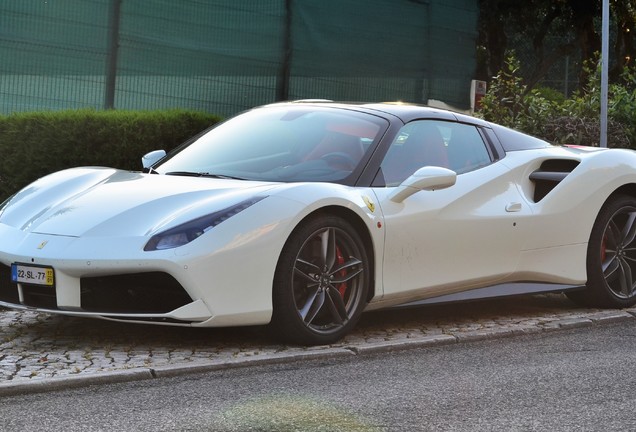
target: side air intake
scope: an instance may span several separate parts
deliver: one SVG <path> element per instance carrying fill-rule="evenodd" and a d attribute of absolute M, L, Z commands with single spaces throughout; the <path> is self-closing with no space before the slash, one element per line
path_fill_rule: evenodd
<path fill-rule="evenodd" d="M 566 177 L 579 165 L 579 161 L 565 159 L 545 160 L 538 170 L 534 171 L 529 178 L 535 184 L 534 195 L 534 201 L 539 202 L 547 195 Z"/>

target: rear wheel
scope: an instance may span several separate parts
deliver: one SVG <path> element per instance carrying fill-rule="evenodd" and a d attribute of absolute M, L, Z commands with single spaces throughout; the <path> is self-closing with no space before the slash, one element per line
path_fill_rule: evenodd
<path fill-rule="evenodd" d="M 368 288 L 370 279 L 369 262 L 363 243 L 354 228 L 343 219 L 333 216 L 325 216 L 309 220 L 298 227 L 288 239 L 277 265 L 273 289 L 273 309 L 272 325 L 278 336 L 289 342 L 311 345 L 332 343 L 338 340 L 351 330 L 358 320 L 366 303 Z"/>
<path fill-rule="evenodd" d="M 636 305 L 636 199 L 621 195 L 610 200 L 602 208 L 593 227 L 588 247 L 587 260 L 587 270 L 588 282 L 585 290 L 568 293 L 568 297 L 577 302 L 588 306 L 621 308 Z"/>

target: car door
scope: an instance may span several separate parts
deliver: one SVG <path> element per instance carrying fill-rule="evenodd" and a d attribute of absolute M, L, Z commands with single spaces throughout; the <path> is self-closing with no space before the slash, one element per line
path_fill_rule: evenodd
<path fill-rule="evenodd" d="M 528 233 L 531 209 L 519 192 L 512 174 L 504 165 L 498 162 L 476 126 L 462 123 L 433 120 L 418 120 L 405 125 L 393 141 L 383 161 L 375 181 L 375 192 L 384 216 L 385 242 L 383 262 L 383 288 L 385 297 L 411 297 L 441 295 L 494 283 L 513 272 L 518 262 L 523 238 Z M 456 171 L 456 184 L 445 189 L 420 191 L 397 203 L 391 199 L 400 183 L 422 166 L 441 166 Z"/>

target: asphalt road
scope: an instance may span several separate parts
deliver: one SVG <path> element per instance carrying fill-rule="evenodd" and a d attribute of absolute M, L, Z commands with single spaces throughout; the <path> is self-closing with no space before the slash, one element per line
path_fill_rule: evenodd
<path fill-rule="evenodd" d="M 636 328 L 632 321 L 506 338 L 326 360 L 223 370 L 202 374 L 46 393 L 0 398 L 0 426 L 3 431 L 156 431 L 160 430 L 233 431 L 381 431 L 629 431 L 636 430 Z"/>

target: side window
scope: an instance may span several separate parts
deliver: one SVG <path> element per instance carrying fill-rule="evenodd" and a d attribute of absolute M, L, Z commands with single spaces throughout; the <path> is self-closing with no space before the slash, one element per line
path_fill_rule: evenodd
<path fill-rule="evenodd" d="M 481 135 L 475 126 L 463 124 L 452 124 L 447 144 L 449 163 L 448 167 L 459 174 L 475 170 L 490 164 L 492 160 L 490 153 L 489 153 Z"/>
<path fill-rule="evenodd" d="M 397 186 L 422 166 L 437 166 L 449 168 L 460 174 L 482 167 L 491 163 L 491 157 L 481 136 L 474 126 L 452 122 L 429 120 L 419 120 L 404 125 L 392 143 L 381 165 L 381 169 L 373 185 Z"/>

